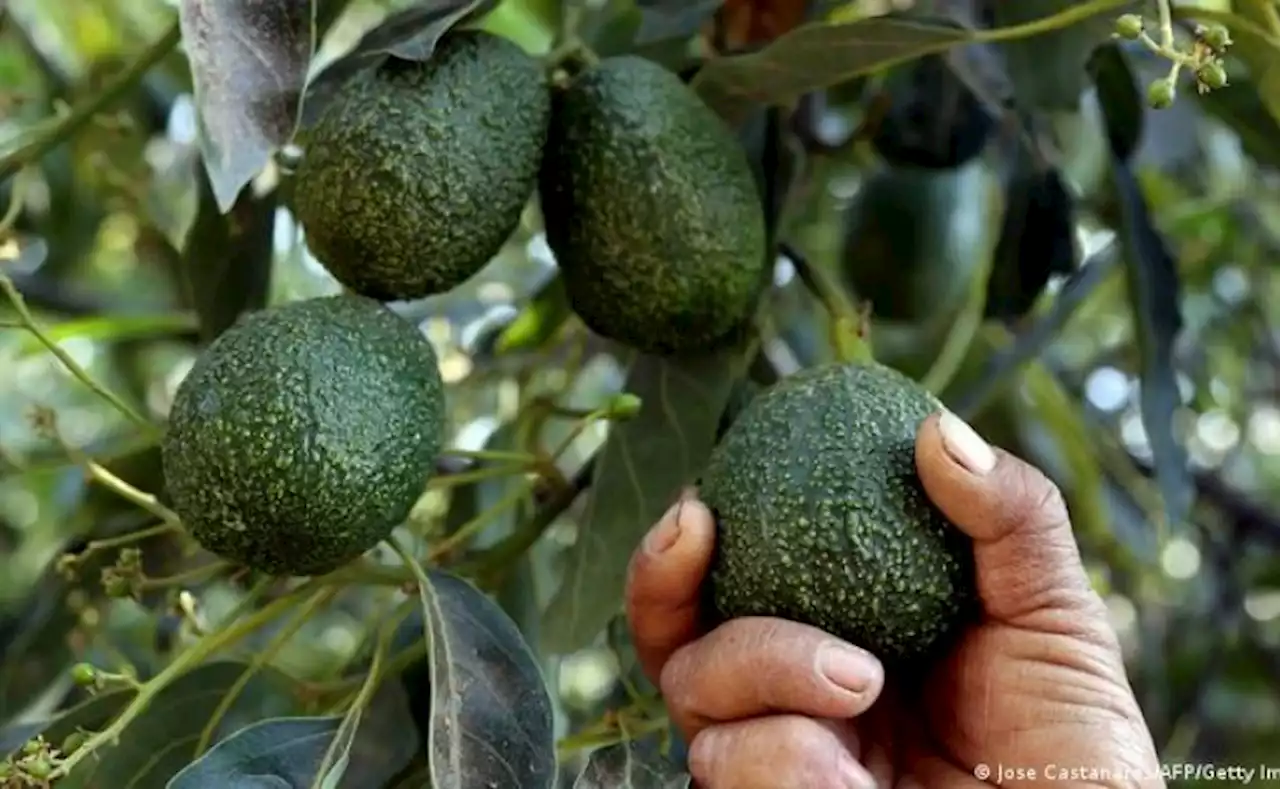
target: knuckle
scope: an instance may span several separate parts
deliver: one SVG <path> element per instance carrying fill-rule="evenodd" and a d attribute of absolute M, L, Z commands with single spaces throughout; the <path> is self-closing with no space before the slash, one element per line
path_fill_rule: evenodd
<path fill-rule="evenodd" d="M 720 755 L 726 737 L 713 730 L 705 730 L 694 737 L 689 746 L 687 760 L 687 765 L 690 775 L 702 789 L 713 789 L 717 786 L 715 782 Z"/>
<path fill-rule="evenodd" d="M 666 703 L 676 715 L 684 715 L 692 711 L 696 704 L 694 683 L 690 682 L 690 672 L 695 663 L 688 652 L 693 645 L 688 645 L 677 650 L 666 663 L 661 670 L 659 678 L 659 688 Z"/>
<path fill-rule="evenodd" d="M 1064 497 L 1059 486 L 1042 472 L 1026 463 L 1018 463 L 1011 483 L 1009 500 L 1012 505 L 1006 510 L 1007 526 L 1006 532 L 1029 526 L 1036 528 L 1054 528 L 1068 521 L 1068 514 Z"/>

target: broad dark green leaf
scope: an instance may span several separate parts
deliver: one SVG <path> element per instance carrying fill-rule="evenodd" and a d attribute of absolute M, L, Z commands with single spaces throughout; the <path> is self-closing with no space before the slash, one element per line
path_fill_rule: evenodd
<path fill-rule="evenodd" d="M 192 760 L 200 736 L 227 692 L 233 687 L 250 664 L 235 660 L 220 660 L 203 665 L 180 677 L 164 689 L 123 732 L 117 744 L 104 746 L 96 752 L 96 758 L 83 760 L 59 785 L 60 789 L 97 789 L 101 787 L 162 787 Z M 267 667 L 250 679 L 218 726 L 215 740 L 261 717 L 295 713 L 292 697 L 292 679 Z"/>
<path fill-rule="evenodd" d="M 650 44 L 659 41 L 680 38 L 687 38 L 697 32 L 704 22 L 723 4 L 724 0 L 635 0 L 641 11 L 641 22 L 634 43 L 638 45 Z"/>
<path fill-rule="evenodd" d="M 1104 117 L 1104 123 L 1110 149 L 1124 162 L 1131 161 L 1140 144 L 1144 130 L 1146 114 L 1146 107 L 1135 74 L 1126 54 L 1116 43 L 1109 43 L 1099 48 L 1094 54 L 1090 64 L 1090 69 Z"/>
<path fill-rule="evenodd" d="M 1006 188 L 1005 212 L 1000 237 L 994 255 L 985 306 L 985 317 L 1015 322 L 1024 317 L 1035 305 L 1053 276 L 1071 274 L 1076 268 L 1077 248 L 1074 200 L 1057 168 L 1039 164 L 1024 146 L 1015 146 L 1016 161 Z"/>
<path fill-rule="evenodd" d="M 266 303 L 272 270 L 274 235 L 278 193 L 274 190 L 260 197 L 247 189 L 236 198 L 229 212 L 218 205 L 213 183 L 204 173 L 197 173 L 199 188 L 196 216 L 185 240 L 181 264 L 181 275 L 188 302 L 197 315 L 202 339 L 206 344 L 232 326 L 242 313 L 262 308 Z"/>
<path fill-rule="evenodd" d="M 246 726 L 220 742 L 170 780 L 165 789 L 311 789 L 327 751 L 341 727 L 343 715 L 324 717 L 293 717 L 264 720 Z M 413 759 L 420 746 L 403 690 L 397 682 L 386 682 L 375 694 L 369 709 L 365 711 L 348 750 L 344 774 L 336 786 L 348 789 L 383 786 Z"/>
<path fill-rule="evenodd" d="M 1142 4 L 1131 0 L 1095 0 L 1089 3 L 1080 3 L 1073 0 L 1019 0 L 1019 2 L 991 2 L 991 12 L 994 25 L 1002 28 L 1025 24 L 1066 11 L 1092 5 L 1096 13 L 1071 25 L 1048 32 L 1000 44 L 1018 105 L 1025 110 L 1075 110 L 1088 83 L 1087 64 L 1095 49 L 1109 39 L 1116 15 L 1131 9 L 1140 11 Z"/>
<path fill-rule="evenodd" d="M 1151 449 L 1152 459 L 1168 522 L 1173 529 L 1182 526 L 1194 499 L 1194 488 L 1186 450 L 1174 434 L 1176 414 L 1181 404 L 1174 362 L 1174 342 L 1183 325 L 1179 277 L 1175 260 L 1165 241 L 1154 226 L 1137 180 L 1126 164 L 1115 158 L 1111 167 L 1113 188 L 1121 212 L 1121 225 L 1117 230 L 1122 242 L 1130 302 L 1132 306 L 1141 361 L 1140 390 L 1142 420 Z"/>
<path fill-rule="evenodd" d="M 578 528 L 578 538 L 568 554 L 564 578 L 543 619 L 543 643 L 552 653 L 565 654 L 589 646 L 621 607 L 626 570 L 632 552 L 655 521 L 673 503 L 682 487 L 695 481 L 713 446 L 716 428 L 733 383 L 741 372 L 742 362 L 738 351 L 726 351 L 698 358 L 666 359 L 634 354 L 624 389 L 642 399 L 643 406 L 635 419 L 613 424 L 599 455 L 594 478 Z"/>
<path fill-rule="evenodd" d="M 220 211 L 229 211 L 242 189 L 263 169 L 274 150 L 291 138 L 297 126 L 301 98 L 314 48 L 313 2 L 296 0 L 182 0 L 180 7 L 182 38 L 191 66 L 203 159 Z"/>
<path fill-rule="evenodd" d="M 691 776 L 680 769 L 658 751 L 650 742 L 626 741 L 614 745 L 603 747 L 592 752 L 586 765 L 574 783 L 573 789 L 688 789 L 692 784 Z"/>
<path fill-rule="evenodd" d="M 1280 124 L 1260 98 L 1258 87 L 1251 81 L 1239 80 L 1204 94 L 1193 92 L 1201 106 L 1216 118 L 1229 126 L 1238 136 L 1245 153 L 1261 165 L 1273 168 L 1280 168 Z"/>
<path fill-rule="evenodd" d="M 383 61 L 387 57 L 423 62 L 431 57 L 440 38 L 453 28 L 485 14 L 497 5 L 497 0 L 421 0 L 390 14 L 379 24 L 364 34 L 352 50 L 327 66 L 309 82 L 303 102 L 301 126 L 307 127 L 317 119 L 331 97 L 352 76 Z"/>
<path fill-rule="evenodd" d="M 728 121 L 736 125 L 744 120 L 753 103 L 786 104 L 806 93 L 825 88 L 927 54 L 941 52 L 954 45 L 971 41 L 972 33 L 953 25 L 895 18 L 879 17 L 837 24 L 816 23 L 799 26 L 757 52 L 713 59 L 702 68 L 691 83 L 706 103 Z"/>
<path fill-rule="evenodd" d="M 431 709 L 427 748 L 433 789 L 469 789 L 473 787 L 508 786 L 532 789 L 549 789 L 555 786 L 557 769 L 553 708 L 537 659 L 510 618 L 493 601 L 463 579 L 441 571 L 429 571 L 430 584 L 419 587 L 423 610 L 429 629 Z"/>

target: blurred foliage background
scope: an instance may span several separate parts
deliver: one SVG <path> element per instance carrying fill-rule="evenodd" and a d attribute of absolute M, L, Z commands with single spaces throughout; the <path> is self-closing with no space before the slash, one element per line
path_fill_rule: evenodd
<path fill-rule="evenodd" d="M 869 142 L 869 128 L 939 103 L 942 78 L 874 75 L 805 96 L 790 115 L 769 178 L 789 187 L 776 232 L 787 248 L 777 267 L 770 326 L 752 375 L 763 382 L 832 357 L 827 320 L 806 281 L 816 276 L 871 304 L 876 355 L 932 385 L 988 438 L 1049 471 L 1066 492 L 1079 540 L 1124 641 L 1133 681 L 1165 762 L 1280 763 L 1280 280 L 1272 262 L 1280 252 L 1280 97 L 1270 39 L 1236 35 L 1228 87 L 1202 94 L 1185 85 L 1170 110 L 1145 108 L 1142 87 L 1167 72 L 1168 62 L 1110 36 L 1112 13 L 1079 25 L 1003 48 L 1004 67 L 994 68 L 990 46 L 959 48 L 949 64 L 1021 122 L 955 123 L 946 133 L 977 134 L 985 153 L 958 167 L 909 168 Z M 82 129 L 0 183 L 4 204 L 20 178 L 27 196 L 0 263 L 51 340 L 99 382 L 160 416 L 202 343 L 246 308 L 339 291 L 307 251 L 276 169 L 269 168 L 222 219 L 201 169 L 190 72 L 181 51 L 173 51 Z M 0 722 L 39 720 L 68 701 L 66 667 L 76 660 L 127 661 L 150 675 L 186 621 L 166 594 L 105 602 L 92 574 L 69 584 L 51 566 L 64 551 L 144 525 L 140 510 L 90 482 L 67 448 L 90 455 L 143 491 L 163 488 L 155 445 L 80 382 L 0 303 Z M 495 351 L 513 321 L 539 323 L 524 307 L 535 293 L 556 317 L 547 286 L 555 267 L 532 206 L 524 226 L 483 274 L 447 296 L 400 306 L 435 342 L 451 395 L 451 447 L 476 450 L 510 441 L 509 421 L 530 399 L 554 397 L 563 409 L 590 409 L 624 384 L 619 355 L 571 320 L 515 351 Z M 0 12 L 0 154 L 9 153 L 97 92 L 170 29 L 175 8 L 159 0 L 11 0 Z M 617 676 L 627 669 L 603 633 L 594 643 L 543 658 L 564 734 L 626 700 Z M 538 541 L 517 576 L 497 585 L 498 599 L 535 645 L 584 504 L 580 496 Z M 326 677 L 360 650 L 367 600 L 345 598 L 290 641 L 275 663 L 296 678 Z M 688 42 L 709 27 L 709 4 L 641 3 L 652 26 L 644 53 L 680 69 L 699 49 Z M 549 50 L 560 22 L 556 0 L 505 0 L 483 23 L 535 53 Z M 326 31 L 316 68 L 341 53 L 398 6 L 369 0 L 331 0 L 318 5 Z M 747 45 L 778 35 L 797 3 L 730 3 L 719 12 L 717 31 Z M 428 491 L 419 517 L 462 523 L 512 492 L 499 485 Z M 1193 16 L 1226 21 L 1275 18 L 1274 3 L 1222 2 L 1178 7 L 1181 30 Z M 563 466 L 582 488 L 608 428 L 600 421 L 577 436 Z M 157 538 L 145 553 L 149 576 L 164 577 L 195 567 L 191 552 Z M 593 41 L 604 51 L 632 3 L 590 3 Z M 215 622 L 243 592 L 230 582 L 201 587 L 201 616 Z M 998 12 L 1009 25 L 1059 11 L 1066 3 L 1028 2 Z M 542 440 L 551 446 L 571 436 L 572 422 L 549 420 Z M 801 15 L 819 17 L 868 3 L 811 3 Z M 1152 232 L 1172 265 L 1133 265 L 1152 256 Z M 1142 419 L 1162 394 L 1170 398 L 1167 419 Z M 545 503 L 545 491 L 533 491 L 508 518 Z M 1171 496 L 1188 506 L 1188 517 L 1170 521 Z M 1137 92 L 1113 77 L 1133 70 Z M 974 4 L 938 3 L 944 13 Z"/>

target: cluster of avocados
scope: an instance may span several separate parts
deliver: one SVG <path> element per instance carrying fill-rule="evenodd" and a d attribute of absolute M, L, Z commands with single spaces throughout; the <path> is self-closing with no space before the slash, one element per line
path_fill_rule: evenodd
<path fill-rule="evenodd" d="M 763 208 L 749 162 L 735 135 L 675 73 L 639 56 L 614 56 L 583 65 L 562 82 L 514 43 L 483 31 L 458 29 L 442 37 L 432 57 L 422 62 L 390 58 L 347 82 L 303 138 L 305 152 L 295 175 L 293 206 L 313 253 L 348 292 L 269 308 L 247 316 L 208 346 L 177 391 L 163 450 L 169 493 L 176 511 L 205 549 L 275 575 L 315 575 L 350 562 L 386 537 L 416 503 L 442 449 L 446 401 L 434 350 L 419 330 L 387 308 L 386 302 L 433 296 L 457 288 L 485 267 L 514 232 L 529 198 L 538 195 L 546 233 L 573 310 L 593 332 L 644 353 L 667 356 L 710 351 L 736 341 L 750 321 L 772 271 Z M 701 496 L 717 515 L 720 535 L 709 583 L 715 609 L 724 617 L 767 614 L 816 624 L 890 658 L 922 654 L 952 630 L 973 598 L 967 544 L 927 500 L 915 475 L 913 450 L 917 426 L 939 403 L 906 377 L 874 363 L 815 366 L 765 388 L 740 385 L 720 426 L 717 446 L 701 478 Z"/>

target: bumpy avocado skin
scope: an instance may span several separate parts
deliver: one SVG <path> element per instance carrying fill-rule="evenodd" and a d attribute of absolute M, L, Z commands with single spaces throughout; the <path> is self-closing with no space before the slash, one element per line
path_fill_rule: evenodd
<path fill-rule="evenodd" d="M 608 58 L 581 73 L 556 99 L 540 185 L 547 240 L 559 263 L 572 309 L 594 332 L 646 353 L 668 355 L 713 350 L 733 340 L 752 312 L 769 275 L 764 214 L 747 157 L 733 133 L 677 76 L 657 64 L 634 55 Z"/>
<path fill-rule="evenodd" d="M 928 659 L 972 613 L 975 596 L 971 541 L 943 517 L 928 499 L 917 476 L 913 452 L 919 424 L 940 405 L 933 397 L 893 369 L 875 364 L 831 364 L 807 369 L 775 384 L 751 400 L 714 451 L 701 481 L 700 496 L 718 517 L 717 545 L 709 582 L 709 598 L 721 619 L 755 615 L 775 616 L 816 626 L 869 650 L 887 662 L 906 664 Z"/>
<path fill-rule="evenodd" d="M 172 504 L 196 541 L 214 554 L 274 575 L 315 575 L 340 567 L 374 546 L 406 518 L 432 472 L 443 441 L 445 398 L 434 349 L 416 328 L 374 300 L 351 294 L 293 302 L 249 315 L 209 345 L 177 389 L 161 451 Z"/>
<path fill-rule="evenodd" d="M 304 156 L 296 172 L 294 209 L 304 227 L 310 250 L 340 282 L 356 292 L 384 301 L 419 298 L 450 291 L 477 273 L 496 255 L 518 225 L 522 212 L 534 194 L 551 112 L 550 87 L 538 62 L 509 40 L 481 31 L 463 30 L 447 33 L 428 62 L 411 62 L 394 58 L 346 83 L 304 138 Z"/>

